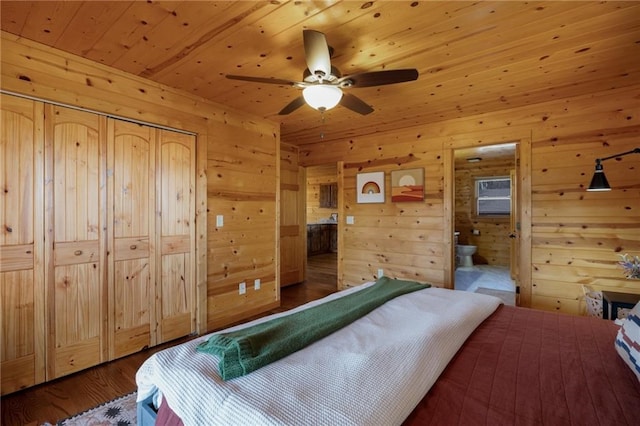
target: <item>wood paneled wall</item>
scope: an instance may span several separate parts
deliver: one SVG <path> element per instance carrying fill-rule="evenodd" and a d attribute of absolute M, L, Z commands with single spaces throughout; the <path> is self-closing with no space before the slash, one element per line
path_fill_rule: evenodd
<path fill-rule="evenodd" d="M 277 306 L 279 302 L 278 255 L 279 177 L 280 152 L 279 147 L 279 134 L 266 126 L 254 129 L 241 129 L 231 126 L 216 126 L 212 128 L 207 156 L 208 166 L 208 182 L 207 186 L 209 217 L 207 245 L 208 249 L 208 291 L 207 298 L 208 316 L 207 329 L 220 327 Z M 239 294 L 239 286 L 242 281 L 246 286 L 246 294 Z M 254 279 L 261 279 L 260 290 L 254 290 Z M 223 226 L 217 226 L 216 216 L 223 216 Z"/>
<path fill-rule="evenodd" d="M 475 181 L 477 177 L 509 176 L 511 171 L 515 166 L 515 157 L 512 161 L 496 160 L 484 160 L 479 163 L 472 163 L 455 166 L 455 213 L 454 230 L 460 232 L 459 244 L 468 244 L 477 246 L 477 250 L 473 257 L 474 263 L 501 266 L 510 266 L 510 241 L 508 236 L 511 230 L 509 217 L 478 217 L 474 214 L 475 192 Z M 473 235 L 472 230 L 478 230 L 480 235 Z"/>
<path fill-rule="evenodd" d="M 197 134 L 196 172 L 195 176 L 196 200 L 196 257 L 197 325 L 200 333 L 207 331 L 215 324 L 234 321 L 257 312 L 270 309 L 279 302 L 275 286 L 277 278 L 278 165 L 279 161 L 279 128 L 277 124 L 261 118 L 230 109 L 175 89 L 170 88 L 61 51 L 2 32 L 1 88 L 7 91 L 173 128 L 190 131 Z M 263 279 L 262 291 L 253 298 L 238 294 L 239 270 L 249 268 L 247 287 L 253 288 L 253 277 Z M 208 242 L 219 245 L 234 246 L 232 256 L 208 249 Z M 233 316 L 223 320 L 217 309 L 228 304 L 235 306 Z M 225 235 L 215 229 L 216 214 L 225 214 Z M 207 272 L 207 265 L 225 265 L 220 268 Z M 231 291 L 232 278 L 235 291 Z M 229 282 L 220 286 L 225 279 Z"/>
<path fill-rule="evenodd" d="M 443 184 L 443 161 L 440 145 L 422 144 L 411 146 L 412 155 L 368 161 L 361 157 L 352 159 L 347 157 L 343 165 L 342 184 L 344 190 L 339 219 L 338 238 L 343 241 L 339 245 L 339 261 L 342 265 L 342 272 L 338 277 L 338 286 L 343 287 L 374 280 L 378 277 L 378 269 L 382 269 L 385 276 L 398 277 L 443 285 L 445 281 L 445 266 Z M 402 168 L 424 168 L 425 183 L 424 201 L 392 203 L 390 199 L 391 185 L 390 172 Z M 385 171 L 385 204 L 357 204 L 356 199 L 356 181 L 358 172 Z M 373 143 L 362 148 L 369 153 L 378 152 L 379 145 Z M 346 225 L 345 221 L 348 216 L 354 216 L 354 225 Z"/>
<path fill-rule="evenodd" d="M 306 202 L 306 220 L 308 224 L 316 223 L 330 218 L 331 214 L 337 212 L 337 208 L 328 208 L 320 207 L 320 184 L 337 183 L 337 171 L 336 162 L 333 163 L 309 167 L 306 168 L 306 189 L 307 193 Z"/>
<path fill-rule="evenodd" d="M 524 259 L 521 264 L 521 304 L 536 308 L 574 313 L 582 311 L 581 285 L 586 284 L 596 288 L 640 293 L 640 280 L 626 280 L 618 266 L 619 254 L 640 252 L 640 156 L 632 155 L 603 163 L 607 176 L 614 189 L 606 194 L 585 192 L 594 169 L 594 159 L 634 149 L 640 142 L 640 105 L 637 97 L 640 85 L 631 88 L 617 89 L 481 115 L 462 118 L 336 142 L 305 145 L 300 152 L 302 165 L 320 165 L 344 159 L 344 215 L 354 215 L 355 225 L 341 224 L 345 250 L 339 261 L 343 268 L 339 275 L 340 284 L 358 283 L 374 278 L 377 267 L 384 267 L 385 275 L 429 281 L 437 285 L 446 285 L 451 268 L 443 258 L 452 252 L 453 225 L 450 206 L 456 201 L 444 191 L 446 175 L 453 177 L 453 149 L 521 140 L 521 168 L 530 172 L 520 177 L 520 186 L 531 203 L 531 211 L 523 211 L 521 235 Z M 426 194 L 424 203 L 391 203 L 388 194 L 384 204 L 355 204 L 355 173 L 360 172 L 425 166 Z"/>

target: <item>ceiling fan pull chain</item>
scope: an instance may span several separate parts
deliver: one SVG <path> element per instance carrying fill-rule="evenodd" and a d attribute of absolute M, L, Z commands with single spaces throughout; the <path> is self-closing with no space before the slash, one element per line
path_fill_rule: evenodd
<path fill-rule="evenodd" d="M 320 139 L 323 140 L 324 138 L 324 130 L 325 120 L 324 111 L 321 111 L 321 116 Z"/>

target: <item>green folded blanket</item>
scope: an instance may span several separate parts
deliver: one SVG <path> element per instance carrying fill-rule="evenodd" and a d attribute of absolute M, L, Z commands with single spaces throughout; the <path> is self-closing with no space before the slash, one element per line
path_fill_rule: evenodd
<path fill-rule="evenodd" d="M 381 277 L 374 285 L 351 294 L 314 307 L 233 332 L 214 335 L 197 346 L 197 351 L 220 356 L 219 372 L 222 379 L 226 381 L 249 373 L 293 353 L 355 321 L 391 299 L 401 295 L 426 288 L 431 285 L 408 281 L 397 280 Z"/>

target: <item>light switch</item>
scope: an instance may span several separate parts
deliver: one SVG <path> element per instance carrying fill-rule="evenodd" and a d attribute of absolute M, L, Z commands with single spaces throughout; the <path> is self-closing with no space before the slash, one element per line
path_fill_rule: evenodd
<path fill-rule="evenodd" d="M 259 279 L 255 279 L 254 282 L 254 290 L 260 290 L 261 286 L 261 280 Z"/>
<path fill-rule="evenodd" d="M 245 282 L 241 282 L 239 285 L 239 294 L 241 295 L 246 293 L 246 284 Z"/>
<path fill-rule="evenodd" d="M 217 215 L 216 218 L 216 226 L 218 227 L 222 227 L 224 223 L 223 215 Z"/>
<path fill-rule="evenodd" d="M 346 224 L 347 224 L 351 225 L 355 223 L 354 218 L 354 216 L 346 216 Z"/>

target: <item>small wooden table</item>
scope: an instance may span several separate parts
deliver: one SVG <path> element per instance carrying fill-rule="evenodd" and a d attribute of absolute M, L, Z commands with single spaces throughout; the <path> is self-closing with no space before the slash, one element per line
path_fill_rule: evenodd
<path fill-rule="evenodd" d="M 613 320 L 617 319 L 617 312 L 619 308 L 633 308 L 640 300 L 640 294 L 623 293 L 607 291 L 602 291 L 603 299 L 603 318 Z M 609 312 L 609 305 L 611 305 L 611 319 Z"/>

